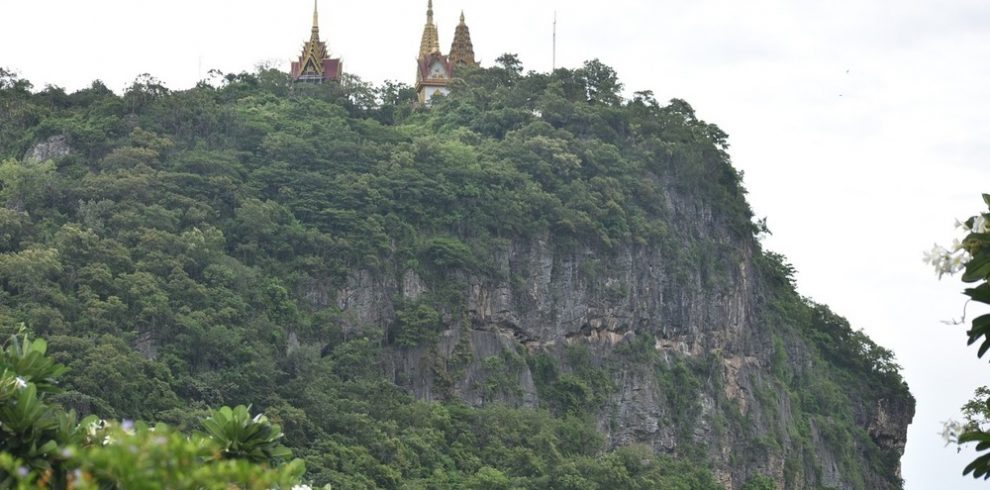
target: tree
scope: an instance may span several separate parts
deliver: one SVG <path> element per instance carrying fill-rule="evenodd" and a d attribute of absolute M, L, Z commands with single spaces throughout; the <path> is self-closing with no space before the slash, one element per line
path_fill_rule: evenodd
<path fill-rule="evenodd" d="M 0 67 L 0 91 L 4 91 L 11 90 L 19 93 L 23 95 L 29 95 L 32 84 L 28 80 L 19 78 L 18 74 L 2 67 Z"/>
<path fill-rule="evenodd" d="M 0 148 L 0 159 L 4 156 L 22 156 L 25 148 L 16 148 L 16 154 L 12 154 L 10 146 L 17 143 L 24 136 L 27 129 L 38 124 L 44 112 L 38 103 L 34 103 L 31 92 L 32 85 L 28 80 L 22 79 L 15 73 L 0 67 L 0 122 L 0 144 L 8 148 Z"/>
<path fill-rule="evenodd" d="M 7 160 L 0 163 L 0 199 L 7 208 L 22 212 L 29 212 L 43 205 L 48 197 L 53 193 L 55 167 L 54 162 L 32 163 Z"/>
<path fill-rule="evenodd" d="M 523 65 L 517 54 L 509 53 L 505 53 L 498 57 L 495 61 L 498 66 L 511 73 L 518 75 L 522 73 Z"/>
<path fill-rule="evenodd" d="M 135 78 L 130 87 L 125 91 L 124 100 L 129 110 L 133 113 L 145 109 L 148 104 L 169 94 L 170 92 L 162 83 L 159 79 L 147 73 L 144 73 Z"/>
<path fill-rule="evenodd" d="M 623 84 L 619 82 L 617 73 L 614 69 L 606 65 L 597 59 L 585 62 L 583 67 L 579 71 L 580 77 L 584 80 L 587 92 L 587 98 L 588 102 L 609 105 L 616 105 L 620 103 L 622 99 L 620 93 L 623 88 Z"/>
<path fill-rule="evenodd" d="M 6 285 L 6 288 L 19 294 L 37 300 L 47 299 L 52 291 L 58 289 L 53 287 L 51 281 L 55 280 L 63 269 L 58 250 L 47 248 L 30 248 L 16 253 L 6 254 L 0 254 L 0 284 Z"/>

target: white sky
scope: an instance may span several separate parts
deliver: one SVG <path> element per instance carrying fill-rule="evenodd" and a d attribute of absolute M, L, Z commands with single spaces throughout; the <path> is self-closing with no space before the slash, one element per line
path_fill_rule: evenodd
<path fill-rule="evenodd" d="M 990 371 L 965 345 L 964 329 L 939 323 L 962 314 L 961 285 L 953 278 L 937 281 L 919 258 L 935 242 L 948 243 L 953 236 L 953 218 L 965 218 L 981 208 L 980 192 L 990 192 L 990 89 L 990 3 L 985 0 L 666 0 L 570 0 L 435 0 L 442 47 L 447 50 L 461 9 L 465 9 L 479 59 L 488 64 L 505 51 L 519 54 L 527 69 L 550 70 L 552 13 L 559 11 L 558 65 L 574 67 L 594 57 L 616 68 L 629 91 L 652 89 L 660 101 L 675 97 L 687 99 L 702 117 L 729 132 L 735 166 L 745 171 L 750 201 L 759 216 L 768 216 L 773 235 L 765 245 L 788 256 L 798 269 L 800 292 L 831 307 L 896 353 L 919 404 L 903 465 L 908 490 L 985 487 L 958 476 L 971 455 L 958 456 L 937 438 L 940 421 L 953 415 Z M 286 70 L 310 32 L 310 0 L 174 0 L 167 2 L 127 0 L 0 0 L 0 66 L 13 68 L 40 88 L 49 83 L 74 91 L 98 78 L 120 91 L 140 73 L 149 72 L 174 89 L 188 88 L 212 67 L 227 72 L 250 70 L 261 61 L 278 61 Z M 388 78 L 413 83 L 414 64 L 425 13 L 425 0 L 321 1 L 322 34 L 334 54 L 344 57 L 345 70 L 377 83 Z"/>

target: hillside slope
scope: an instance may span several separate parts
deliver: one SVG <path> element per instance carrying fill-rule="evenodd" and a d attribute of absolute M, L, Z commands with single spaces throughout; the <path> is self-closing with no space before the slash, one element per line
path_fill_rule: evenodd
<path fill-rule="evenodd" d="M 49 339 L 53 353 L 73 369 L 62 403 L 84 412 L 193 424 L 199 409 L 222 404 L 253 403 L 285 427 L 288 444 L 306 459 L 312 479 L 342 488 L 613 488 L 620 481 L 623 488 L 900 488 L 899 461 L 915 404 L 890 354 L 823 306 L 807 302 L 794 291 L 791 269 L 781 257 L 761 250 L 738 173 L 730 165 L 725 134 L 678 99 L 663 107 L 647 92 L 623 102 L 616 73 L 596 61 L 576 70 L 523 75 L 516 59 L 504 56 L 497 67 L 465 73 L 453 95 L 416 109 L 408 86 L 372 87 L 352 78 L 340 85 L 294 86 L 278 71 L 226 76 L 221 85 L 174 92 L 143 76 L 121 97 L 98 84 L 70 95 L 54 87 L 33 94 L 28 83 L 4 72 L 0 78 L 0 200 L 0 328 L 11 330 L 21 323 Z"/>

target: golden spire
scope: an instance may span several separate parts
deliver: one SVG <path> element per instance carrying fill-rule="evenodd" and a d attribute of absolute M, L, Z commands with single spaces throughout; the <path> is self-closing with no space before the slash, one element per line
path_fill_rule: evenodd
<path fill-rule="evenodd" d="M 432 0 L 428 0 L 427 22 L 424 28 L 419 56 L 424 57 L 434 53 L 440 53 L 438 30 L 434 22 L 433 15 L 433 4 Z"/>
<path fill-rule="evenodd" d="M 314 32 L 318 32 L 319 28 L 318 15 L 318 0 L 314 0 L 314 1 L 313 24 L 312 29 Z"/>
<path fill-rule="evenodd" d="M 469 29 L 465 20 L 464 12 L 462 10 L 459 24 L 456 29 L 454 38 L 449 55 L 449 59 L 453 67 L 462 66 L 477 66 Z"/>
<path fill-rule="evenodd" d="M 324 75 L 324 60 L 329 58 L 328 52 L 326 44 L 320 40 L 318 16 L 318 1 L 314 0 L 313 22 L 310 40 L 304 44 L 303 50 L 299 64 L 299 74 L 304 76 L 321 77 Z"/>

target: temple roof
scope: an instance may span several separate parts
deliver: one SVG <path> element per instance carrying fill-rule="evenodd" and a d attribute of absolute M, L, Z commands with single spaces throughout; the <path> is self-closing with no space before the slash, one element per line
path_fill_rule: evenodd
<path fill-rule="evenodd" d="M 447 56 L 437 52 L 425 56 L 421 56 L 417 61 L 417 85 L 425 83 L 429 85 L 433 85 L 440 84 L 445 85 L 448 83 L 450 75 L 452 71 L 452 65 Z M 443 68 L 443 73 L 441 78 L 433 76 L 432 72 L 433 66 L 440 63 Z"/>
<path fill-rule="evenodd" d="M 320 40 L 318 9 L 317 0 L 314 1 L 313 24 L 311 30 L 311 37 L 303 46 L 299 62 L 292 62 L 292 77 L 297 80 L 336 80 L 340 74 L 340 60 L 330 60 L 326 43 Z"/>

